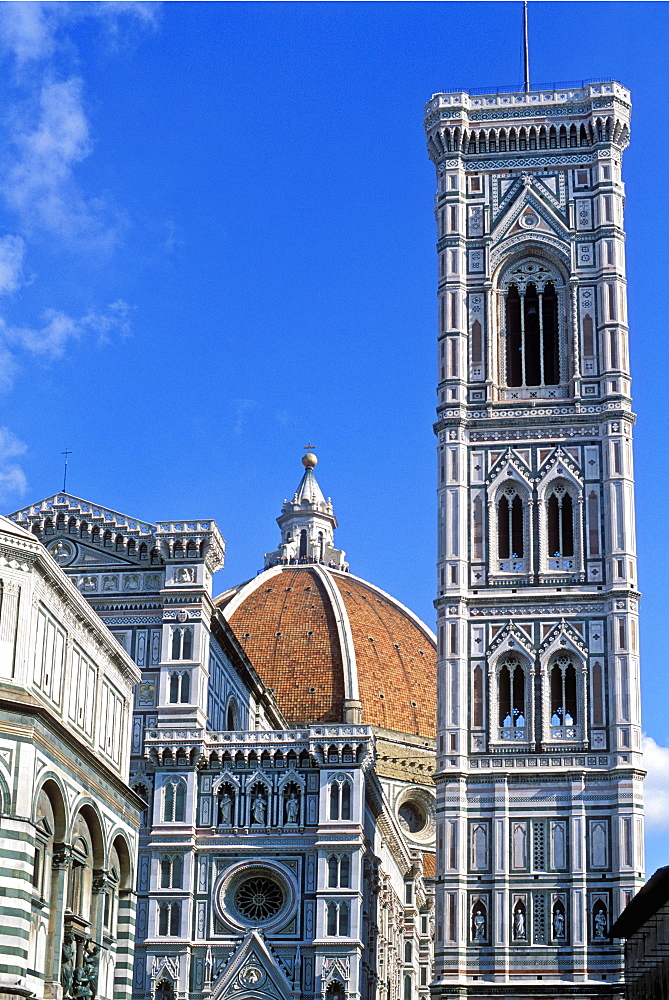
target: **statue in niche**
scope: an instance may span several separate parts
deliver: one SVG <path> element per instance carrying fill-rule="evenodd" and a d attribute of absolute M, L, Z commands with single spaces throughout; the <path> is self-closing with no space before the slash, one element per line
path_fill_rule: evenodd
<path fill-rule="evenodd" d="M 257 825 L 264 826 L 266 822 L 266 812 L 267 808 L 265 798 L 261 793 L 257 793 L 253 800 L 251 809 L 253 822 Z"/>
<path fill-rule="evenodd" d="M 526 940 L 526 928 L 525 911 L 521 904 L 519 904 L 514 912 L 513 927 L 513 932 L 514 940 Z"/>
<path fill-rule="evenodd" d="M 103 591 L 110 592 L 115 591 L 119 589 L 119 580 L 118 576 L 109 576 L 104 578 L 103 583 Z"/>
<path fill-rule="evenodd" d="M 63 988 L 63 996 L 67 996 L 70 992 L 73 982 L 75 953 L 75 943 L 73 934 L 68 931 L 65 934 L 62 946 L 61 958 L 60 981 Z"/>
<path fill-rule="evenodd" d="M 285 807 L 286 813 L 286 820 L 287 824 L 297 824 L 299 813 L 299 799 L 297 795 L 294 791 L 291 791 L 286 801 Z"/>
<path fill-rule="evenodd" d="M 561 905 L 557 904 L 556 905 L 553 912 L 553 935 L 556 940 L 564 940 L 565 936 L 565 916 Z"/>
<path fill-rule="evenodd" d="M 475 942 L 484 942 L 486 939 L 486 922 L 485 913 L 482 907 L 478 907 L 474 910 L 473 919 L 473 938 Z"/>
<path fill-rule="evenodd" d="M 594 940 L 605 940 L 607 935 L 607 921 L 606 912 L 602 904 L 596 911 L 594 917 Z"/>
<path fill-rule="evenodd" d="M 218 807 L 218 825 L 229 826 L 232 822 L 232 815 L 233 801 L 232 797 L 226 789 L 220 796 L 219 794 Z"/>

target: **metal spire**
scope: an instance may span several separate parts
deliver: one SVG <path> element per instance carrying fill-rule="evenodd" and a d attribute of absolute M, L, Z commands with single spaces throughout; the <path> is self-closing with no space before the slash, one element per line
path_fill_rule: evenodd
<path fill-rule="evenodd" d="M 72 453 L 67 447 L 65 451 L 61 453 L 65 456 L 64 467 L 63 489 L 63 493 L 67 492 L 66 491 L 66 482 L 68 463 L 68 458 Z"/>
<path fill-rule="evenodd" d="M 530 89 L 529 53 L 528 30 L 528 4 L 527 0 L 523 0 L 523 40 L 524 62 L 524 89 L 525 93 L 529 93 Z"/>

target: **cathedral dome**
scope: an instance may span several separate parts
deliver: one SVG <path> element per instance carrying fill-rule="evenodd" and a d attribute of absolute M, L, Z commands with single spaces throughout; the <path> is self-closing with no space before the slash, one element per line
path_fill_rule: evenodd
<path fill-rule="evenodd" d="M 216 602 L 264 683 L 271 688 L 290 726 L 322 722 L 357 722 L 408 735 L 434 739 L 436 726 L 436 641 L 432 631 L 398 601 L 366 581 L 332 567 L 315 563 L 303 565 L 274 565 L 246 583 L 221 595 Z"/>

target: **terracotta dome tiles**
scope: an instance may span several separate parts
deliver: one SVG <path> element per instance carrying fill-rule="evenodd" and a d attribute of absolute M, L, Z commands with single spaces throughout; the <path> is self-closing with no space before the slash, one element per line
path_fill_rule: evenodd
<path fill-rule="evenodd" d="M 356 654 L 360 696 L 363 706 L 363 722 L 399 732 L 434 738 L 436 729 L 436 655 L 433 643 L 401 608 L 376 590 L 358 580 L 332 573 L 344 601 L 350 624 Z"/>
<path fill-rule="evenodd" d="M 340 721 L 343 714 L 344 688 L 342 663 L 336 624 L 331 604 L 317 574 L 302 570 L 286 570 L 267 579 L 251 592 L 230 618 L 230 624 L 247 655 L 267 686 L 271 688 L 290 726 L 313 722 Z"/>
<path fill-rule="evenodd" d="M 272 688 L 289 725 L 343 720 L 345 692 L 344 669 L 335 610 L 320 574 L 327 573 L 342 600 L 355 650 L 360 699 L 363 706 L 362 723 L 434 740 L 436 724 L 436 654 L 433 640 L 404 608 L 376 589 L 351 575 L 307 566 L 266 572 L 254 581 L 220 597 L 217 603 L 222 609 L 242 600 L 229 614 L 230 625 L 265 684 Z"/>

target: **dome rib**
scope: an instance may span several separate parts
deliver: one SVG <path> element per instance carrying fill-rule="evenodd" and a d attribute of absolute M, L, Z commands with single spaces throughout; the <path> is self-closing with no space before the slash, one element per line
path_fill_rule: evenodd
<path fill-rule="evenodd" d="M 359 700 L 359 683 L 355 647 L 347 610 L 338 588 L 330 575 L 319 566 L 315 565 L 313 570 L 321 580 L 331 600 L 338 631 L 341 657 L 344 673 L 345 695 L 346 700 Z"/>

